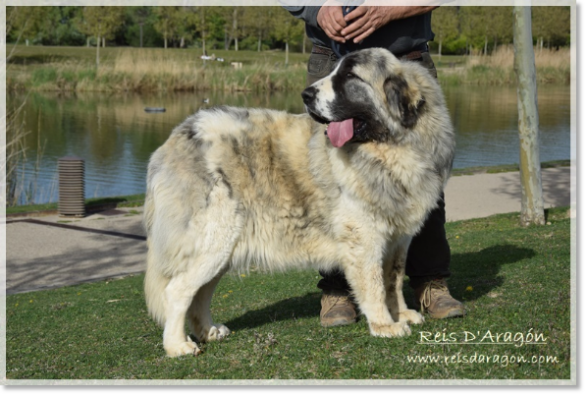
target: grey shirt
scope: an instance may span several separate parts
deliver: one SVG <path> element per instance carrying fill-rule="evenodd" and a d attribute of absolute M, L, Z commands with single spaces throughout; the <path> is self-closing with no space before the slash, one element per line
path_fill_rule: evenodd
<path fill-rule="evenodd" d="M 353 49 L 357 49 L 377 47 L 386 48 L 396 55 L 407 53 L 416 49 L 419 49 L 434 38 L 434 34 L 431 28 L 431 17 L 432 11 L 428 13 L 399 20 L 394 21 L 380 28 L 360 43 L 356 45 Z M 304 6 L 284 6 L 294 17 L 302 19 L 306 25 L 306 32 L 308 36 L 313 43 L 324 47 L 333 48 L 335 44 L 318 25 L 317 17 L 320 7 Z"/>

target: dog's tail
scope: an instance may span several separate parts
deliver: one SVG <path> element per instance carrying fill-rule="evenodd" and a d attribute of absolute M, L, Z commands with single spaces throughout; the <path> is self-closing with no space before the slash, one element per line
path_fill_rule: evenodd
<path fill-rule="evenodd" d="M 164 326 L 166 319 L 166 308 L 167 304 L 165 290 L 169 283 L 170 279 L 160 272 L 157 267 L 153 252 L 150 248 L 147 254 L 147 268 L 145 276 L 144 287 L 146 302 L 149 313 L 161 326 Z"/>

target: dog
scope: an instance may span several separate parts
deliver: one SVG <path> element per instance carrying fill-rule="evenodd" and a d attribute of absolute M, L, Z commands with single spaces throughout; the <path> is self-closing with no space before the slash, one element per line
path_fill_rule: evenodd
<path fill-rule="evenodd" d="M 455 146 L 453 130 L 440 86 L 426 69 L 414 62 L 400 61 L 385 49 L 368 49 L 349 54 L 341 59 L 331 74 L 308 87 L 301 95 L 308 113 L 295 115 L 273 110 L 220 107 L 198 111 L 174 129 L 166 142 L 152 154 L 148 167 L 144 222 L 147 233 L 148 249 L 145 282 L 146 303 L 151 316 L 163 326 L 163 345 L 168 357 L 200 353 L 200 349 L 184 331 L 186 317 L 195 340 L 202 342 L 222 339 L 229 335 L 228 327 L 213 322 L 210 307 L 213 292 L 222 275 L 230 269 L 246 271 L 251 264 L 270 271 L 310 267 L 325 270 L 341 268 L 345 274 L 361 313 L 365 315 L 372 335 L 383 338 L 410 335 L 410 325 L 424 322 L 421 313 L 407 308 L 402 291 L 406 255 L 412 236 L 416 234 L 441 195 L 451 170 Z"/>

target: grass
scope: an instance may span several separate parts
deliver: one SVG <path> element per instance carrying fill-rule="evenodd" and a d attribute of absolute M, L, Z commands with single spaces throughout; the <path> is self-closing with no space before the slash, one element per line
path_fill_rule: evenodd
<path fill-rule="evenodd" d="M 135 195 L 117 197 L 95 198 L 86 199 L 85 201 L 86 212 L 95 212 L 118 207 L 133 207 L 142 206 L 144 203 L 145 194 L 137 194 Z M 6 207 L 6 214 L 9 216 L 14 216 L 48 212 L 46 213 L 57 212 L 59 204 L 56 202 L 51 203 L 36 204 Z"/>
<path fill-rule="evenodd" d="M 235 51 L 213 50 L 214 54 L 226 62 L 201 61 L 199 49 L 116 48 L 101 48 L 100 69 L 95 68 L 95 49 L 84 47 L 67 47 L 17 46 L 8 62 L 7 73 L 7 91 L 22 90 L 72 92 L 199 92 L 203 91 L 248 92 L 301 91 L 306 85 L 306 66 L 309 54 L 291 53 L 289 65 L 284 65 L 285 55 L 283 51 Z M 490 56 L 433 56 L 439 71 L 439 82 L 444 85 L 512 85 L 516 80 L 513 65 L 513 50 L 505 45 Z M 539 84 L 570 84 L 570 53 L 568 49 L 553 51 L 546 49 L 536 54 L 537 80 Z M 243 63 L 241 69 L 231 68 L 231 62 Z"/>
<path fill-rule="evenodd" d="M 165 358 L 162 346 L 162 331 L 147 315 L 142 288 L 143 275 L 52 290 L 7 296 L 7 379 L 365 379 L 376 380 L 399 379 L 567 379 L 571 378 L 570 301 L 570 221 L 567 208 L 548 210 L 548 226 L 521 228 L 517 213 L 447 224 L 447 234 L 453 254 L 449 284 L 455 297 L 465 302 L 468 312 L 464 318 L 428 320 L 422 325 L 412 327 L 413 335 L 398 339 L 378 339 L 370 336 L 364 318 L 354 325 L 327 329 L 319 325 L 320 295 L 316 286 L 318 273 L 314 271 L 299 271 L 270 275 L 256 272 L 226 275 L 217 288 L 212 304 L 215 319 L 227 325 L 233 332 L 226 341 L 202 345 L 204 354 L 173 359 Z M 465 333 L 486 335 L 489 330 L 494 338 L 505 333 L 542 334 L 546 342 L 542 345 L 483 345 L 450 343 L 429 345 L 419 344 L 423 335 L 437 334 L 462 340 Z M 490 362 L 436 364 L 411 362 L 407 359 L 427 356 L 485 359 L 489 355 Z M 556 363 L 539 362 L 548 356 L 556 358 Z M 528 359 L 527 363 L 509 361 L 519 357 Z"/>
<path fill-rule="evenodd" d="M 453 176 L 480 174 L 486 173 L 491 174 L 509 172 L 518 172 L 520 169 L 518 164 L 504 164 L 506 165 L 484 166 L 470 167 L 459 169 L 453 169 L 450 174 Z M 571 160 L 553 160 L 540 163 L 541 169 L 545 169 L 559 167 L 567 167 L 571 166 Z"/>

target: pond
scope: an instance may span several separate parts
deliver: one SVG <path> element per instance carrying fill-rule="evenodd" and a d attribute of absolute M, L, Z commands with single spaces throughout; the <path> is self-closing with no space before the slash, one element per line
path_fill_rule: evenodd
<path fill-rule="evenodd" d="M 70 94 L 66 95 L 31 93 L 27 95 L 8 94 L 8 109 L 23 105 L 20 117 L 29 132 L 25 139 L 26 159 L 18 171 L 24 182 L 20 197 L 22 203 L 27 200 L 35 203 L 56 202 L 58 198 L 57 159 L 67 156 L 76 156 L 85 159 L 86 181 L 86 198 L 119 196 L 144 193 L 147 164 L 151 153 L 165 141 L 173 127 L 200 108 L 221 105 L 273 108 L 298 113 L 305 111 L 299 93 L 249 94 L 212 94 L 200 93 L 157 95 Z M 515 87 L 479 87 L 461 86 L 444 88 L 446 99 L 457 136 L 457 151 L 454 165 L 456 169 L 477 166 L 514 164 L 519 162 L 519 149 L 517 129 L 517 99 Z M 570 120 L 571 114 L 570 87 L 543 86 L 538 89 L 538 98 L 541 141 L 541 161 L 570 160 L 571 150 Z M 166 107 L 165 113 L 145 113 L 144 107 Z"/>

